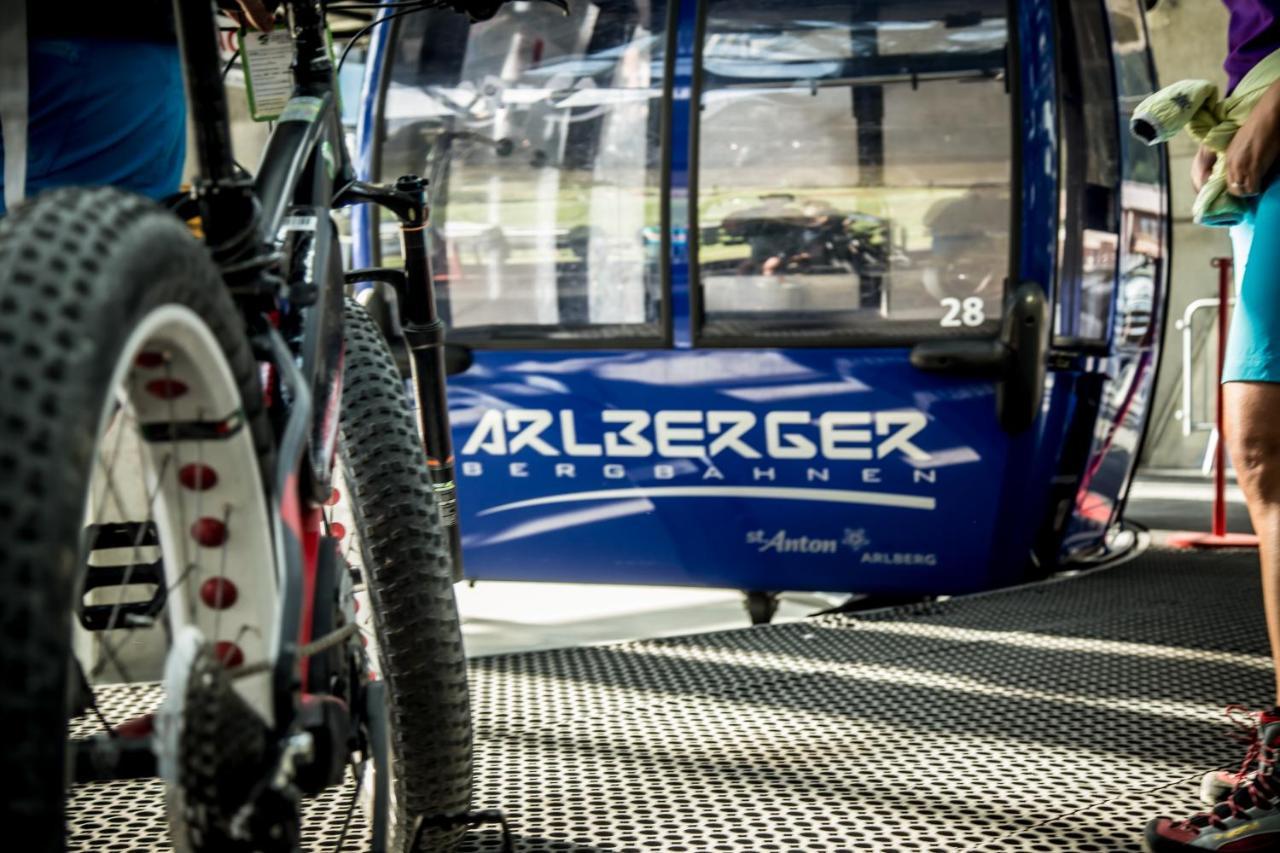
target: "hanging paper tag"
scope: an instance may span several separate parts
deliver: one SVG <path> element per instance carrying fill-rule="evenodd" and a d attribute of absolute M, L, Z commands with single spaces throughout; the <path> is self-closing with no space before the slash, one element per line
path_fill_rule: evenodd
<path fill-rule="evenodd" d="M 275 121 L 285 107 L 293 90 L 293 80 L 291 69 L 294 57 L 293 38 L 288 28 L 280 28 L 270 33 L 240 31 L 238 35 L 250 113 L 255 121 Z"/>

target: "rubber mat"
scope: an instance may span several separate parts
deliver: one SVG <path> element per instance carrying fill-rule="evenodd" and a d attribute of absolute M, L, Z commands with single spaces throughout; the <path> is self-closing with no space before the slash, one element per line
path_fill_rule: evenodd
<path fill-rule="evenodd" d="M 1184 815 L 1195 807 L 1196 781 L 1206 770 L 1238 763 L 1243 754 L 1222 711 L 1229 702 L 1261 707 L 1272 685 L 1254 553 L 1199 554 L 1152 551 L 1121 566 L 1051 583 L 924 606 L 693 636 L 477 659 L 472 664 L 477 760 L 475 806 L 504 808 L 521 851 L 950 851 L 1137 851 L 1141 826 L 1156 814 Z M 163 850 L 163 809 L 156 782 L 78 787 L 72 847 L 96 850 Z M 308 849 L 333 850 L 352 793 L 346 789 L 309 804 Z M 499 832 L 488 828 L 468 835 L 462 853 L 501 850 Z M 114 697 L 122 707 L 154 702 L 154 693 Z"/>

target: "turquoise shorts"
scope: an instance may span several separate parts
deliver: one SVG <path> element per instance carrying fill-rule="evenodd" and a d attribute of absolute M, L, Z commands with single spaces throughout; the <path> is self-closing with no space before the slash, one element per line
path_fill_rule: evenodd
<path fill-rule="evenodd" d="M 1228 339 L 1222 382 L 1280 382 L 1280 180 L 1274 180 L 1256 200 L 1252 212 L 1245 222 L 1231 228 L 1235 267 L 1237 298 Z M 1254 240 L 1255 233 L 1263 235 L 1261 239 Z"/>

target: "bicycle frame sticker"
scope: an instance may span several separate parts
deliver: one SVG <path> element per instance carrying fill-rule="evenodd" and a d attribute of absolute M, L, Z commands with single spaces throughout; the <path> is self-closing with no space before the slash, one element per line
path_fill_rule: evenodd
<path fill-rule="evenodd" d="M 321 112 L 324 102 L 321 98 L 303 96 L 291 99 L 278 116 L 278 122 L 300 121 L 307 123 L 314 122 Z"/>
<path fill-rule="evenodd" d="M 254 121 L 275 121 L 286 108 L 294 85 L 291 68 L 294 56 L 293 37 L 287 28 L 268 33 L 238 33 L 238 41 L 244 66 L 244 74 L 250 113 Z"/>

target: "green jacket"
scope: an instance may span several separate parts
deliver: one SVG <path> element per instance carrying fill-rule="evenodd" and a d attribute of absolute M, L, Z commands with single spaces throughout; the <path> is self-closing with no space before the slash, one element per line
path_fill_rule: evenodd
<path fill-rule="evenodd" d="M 1227 193 L 1226 160 L 1222 155 L 1261 97 L 1280 77 L 1280 49 L 1258 63 L 1242 80 L 1229 97 L 1221 98 L 1217 85 L 1205 80 L 1185 80 L 1171 85 L 1148 97 L 1136 109 L 1130 123 L 1132 133 L 1150 146 L 1167 142 L 1185 127 L 1193 139 L 1220 154 L 1209 178 L 1193 204 L 1193 216 L 1197 223 L 1212 227 L 1229 227 L 1240 222 L 1251 207 L 1249 201 Z"/>

